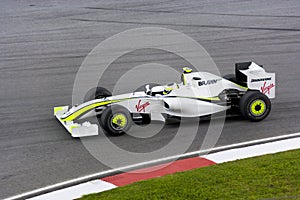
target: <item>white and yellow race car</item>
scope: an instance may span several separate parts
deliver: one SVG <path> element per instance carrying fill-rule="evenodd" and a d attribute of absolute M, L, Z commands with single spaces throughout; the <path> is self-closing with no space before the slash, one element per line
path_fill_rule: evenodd
<path fill-rule="evenodd" d="M 88 92 L 88 97 L 84 103 L 72 107 L 66 106 L 54 107 L 54 114 L 55 116 L 73 137 L 80 137 L 98 135 L 99 130 L 98 124 L 92 124 L 87 121 L 80 123 L 83 120 L 96 115 L 100 125 L 105 132 L 113 136 L 118 136 L 124 134 L 130 129 L 132 122 L 149 123 L 153 120 L 164 121 L 169 117 L 198 117 L 205 116 L 232 109 L 238 109 L 242 116 L 252 121 L 260 121 L 267 117 L 271 109 L 271 98 L 275 98 L 275 73 L 267 73 L 262 66 L 258 65 L 253 62 L 246 62 L 242 63 L 237 63 L 235 67 L 235 74 L 230 74 L 222 77 L 206 72 L 194 72 L 189 68 L 184 68 L 181 77 L 182 82 L 163 85 L 147 84 L 134 92 L 126 94 L 112 96 L 111 92 L 101 86 L 93 89 Z"/>

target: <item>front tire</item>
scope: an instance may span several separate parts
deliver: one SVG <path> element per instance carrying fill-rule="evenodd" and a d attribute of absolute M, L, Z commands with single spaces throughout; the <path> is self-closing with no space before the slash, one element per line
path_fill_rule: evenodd
<path fill-rule="evenodd" d="M 107 133 L 108 134 L 112 136 L 119 136 L 123 135 L 130 129 L 132 122 L 131 116 L 128 110 L 125 108 L 121 106 L 117 105 L 113 105 L 111 106 L 106 108 L 101 115 L 100 119 L 100 123 L 102 127 Z"/>
<path fill-rule="evenodd" d="M 240 109 L 241 113 L 245 118 L 255 122 L 260 121 L 266 118 L 269 114 L 271 110 L 271 102 L 269 98 L 265 95 L 257 91 L 249 91 L 244 95 L 243 95 L 240 101 Z"/>
<path fill-rule="evenodd" d="M 96 99 L 104 98 L 107 97 L 112 96 L 111 92 L 107 89 L 103 87 L 96 87 L 91 89 L 86 93 L 86 94 L 84 98 L 84 102 L 90 101 Z"/>

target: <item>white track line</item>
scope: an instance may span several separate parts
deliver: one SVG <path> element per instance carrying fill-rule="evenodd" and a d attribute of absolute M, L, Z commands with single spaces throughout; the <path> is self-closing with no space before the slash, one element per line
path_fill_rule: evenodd
<path fill-rule="evenodd" d="M 257 145 L 246 147 L 228 150 L 201 156 L 202 157 L 212 161 L 216 163 L 222 163 L 236 160 L 241 159 L 259 156 L 268 154 L 272 154 L 280 152 L 282 152 L 290 150 L 299 149 L 300 147 L 300 138 L 292 138 L 294 139 L 289 139 L 273 142 Z"/>
<path fill-rule="evenodd" d="M 97 193 L 112 189 L 118 187 L 110 183 L 98 179 L 98 180 L 91 181 L 70 187 L 59 190 L 52 192 L 39 196 L 31 198 L 29 199 L 32 200 L 56 200 L 60 199 L 65 200 L 71 200 L 79 198 L 86 194 Z"/>

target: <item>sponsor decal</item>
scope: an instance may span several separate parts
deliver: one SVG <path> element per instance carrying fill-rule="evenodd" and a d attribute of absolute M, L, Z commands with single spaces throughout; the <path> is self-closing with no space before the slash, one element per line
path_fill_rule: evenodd
<path fill-rule="evenodd" d="M 199 81 L 198 84 L 199 86 L 208 85 L 215 84 L 220 80 L 222 79 L 213 79 L 211 80 L 203 81 Z"/>
<path fill-rule="evenodd" d="M 258 82 L 263 81 L 267 81 L 271 80 L 271 77 L 267 78 L 261 78 L 255 79 L 251 79 L 251 82 Z"/>
<path fill-rule="evenodd" d="M 141 111 L 145 112 L 145 108 L 150 105 L 150 102 L 146 102 L 143 104 L 141 104 L 141 100 L 139 100 L 137 105 L 135 106 L 138 113 L 139 112 L 143 112 Z"/>
<path fill-rule="evenodd" d="M 272 83 L 270 85 L 266 86 L 266 82 L 264 82 L 263 86 L 261 88 L 261 92 L 264 94 L 268 93 L 269 94 L 270 94 L 270 90 L 274 87 L 276 86 Z"/>

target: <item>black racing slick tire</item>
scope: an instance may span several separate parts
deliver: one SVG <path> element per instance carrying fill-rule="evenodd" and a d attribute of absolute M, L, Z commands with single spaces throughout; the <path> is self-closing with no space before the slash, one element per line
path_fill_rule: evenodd
<path fill-rule="evenodd" d="M 87 93 L 84 98 L 84 102 L 90 101 L 91 100 L 103 98 L 107 97 L 112 96 L 111 92 L 105 88 L 103 87 L 96 87 L 91 89 L 87 92 Z"/>
<path fill-rule="evenodd" d="M 100 123 L 102 127 L 106 132 L 108 135 L 113 136 L 120 136 L 125 134 L 130 128 L 132 124 L 131 114 L 130 113 L 127 109 L 122 106 L 117 105 L 113 105 L 108 107 L 107 107 L 102 113 L 99 119 L 100 119 Z"/>
<path fill-rule="evenodd" d="M 245 118 L 255 122 L 260 121 L 266 118 L 269 114 L 271 110 L 271 102 L 269 98 L 265 95 L 261 93 L 258 91 L 247 91 L 242 97 L 240 101 L 240 109 L 241 113 Z"/>

